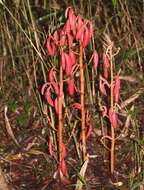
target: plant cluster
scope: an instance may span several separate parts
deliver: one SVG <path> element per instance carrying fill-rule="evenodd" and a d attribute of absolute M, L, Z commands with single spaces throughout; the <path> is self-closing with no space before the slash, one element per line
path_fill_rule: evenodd
<path fill-rule="evenodd" d="M 81 144 L 81 153 L 83 162 L 87 161 L 87 140 L 92 132 L 93 130 L 92 121 L 92 115 L 88 113 L 88 121 L 86 121 L 86 108 L 85 103 L 86 99 L 85 97 L 86 93 L 85 82 L 85 62 L 89 62 L 86 60 L 84 63 L 84 50 L 89 50 L 88 47 L 90 41 L 94 34 L 94 30 L 92 22 L 83 18 L 81 15 L 76 16 L 70 6 L 65 12 L 66 20 L 65 24 L 61 27 L 56 29 L 53 33 L 48 36 L 46 45 L 47 47 L 48 53 L 51 59 L 52 66 L 50 69 L 48 76 L 48 81 L 42 86 L 41 93 L 45 98 L 50 108 L 50 113 L 49 122 L 51 126 L 51 130 L 49 140 L 49 153 L 53 156 L 53 146 L 54 140 L 53 133 L 57 132 L 56 133 L 57 150 L 58 154 L 59 166 L 59 172 L 61 179 L 68 176 L 66 161 L 67 152 L 66 144 L 63 137 L 65 120 L 66 120 L 66 113 L 68 109 L 77 109 L 80 114 L 81 127 L 80 132 L 79 141 Z M 115 142 L 114 129 L 118 126 L 117 122 L 116 107 L 119 98 L 120 84 L 120 79 L 118 73 L 114 78 L 113 67 L 113 52 L 112 54 L 113 43 L 110 41 L 109 45 L 104 49 L 103 56 L 103 73 L 100 74 L 99 79 L 99 87 L 101 94 L 109 98 L 110 96 L 110 101 L 109 105 L 104 105 L 102 113 L 103 119 L 108 118 L 111 126 L 111 136 L 105 136 L 102 138 L 106 138 L 111 141 L 111 173 L 114 174 L 114 152 Z M 92 68 L 95 74 L 98 67 L 99 57 L 97 51 L 94 49 L 92 53 L 90 64 L 92 61 Z M 72 103 L 67 105 L 67 98 L 71 98 Z M 79 74 L 79 80 L 75 77 L 78 72 Z M 55 115 L 55 119 L 53 119 L 52 115 Z M 56 64 L 56 59 L 58 60 Z"/>

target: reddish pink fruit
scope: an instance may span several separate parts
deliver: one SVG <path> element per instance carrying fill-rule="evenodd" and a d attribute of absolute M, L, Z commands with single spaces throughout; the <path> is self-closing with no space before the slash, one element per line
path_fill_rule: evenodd
<path fill-rule="evenodd" d="M 54 106 L 54 103 L 51 97 L 51 90 L 50 92 L 51 88 L 50 87 L 48 88 L 47 89 L 45 93 L 45 97 L 49 105 Z"/>
<path fill-rule="evenodd" d="M 57 30 L 56 30 L 53 35 L 53 39 L 55 44 L 58 45 L 59 39 L 58 38 L 58 34 Z"/>
<path fill-rule="evenodd" d="M 61 56 L 61 62 L 60 62 L 62 66 L 63 70 L 65 70 L 66 64 L 65 54 L 62 50 L 60 54 Z"/>
<path fill-rule="evenodd" d="M 70 25 L 69 18 L 66 22 L 65 26 L 64 27 L 65 32 L 66 34 L 70 34 Z"/>
<path fill-rule="evenodd" d="M 54 107 L 57 114 L 58 114 L 58 98 L 55 98 L 54 103 Z"/>
<path fill-rule="evenodd" d="M 79 41 L 81 39 L 82 42 L 82 37 L 84 34 L 83 35 L 84 31 L 84 26 L 83 26 L 77 31 L 76 36 L 76 40 Z"/>
<path fill-rule="evenodd" d="M 64 46 L 66 43 L 66 35 L 64 34 L 62 34 L 60 40 L 60 46 Z"/>
<path fill-rule="evenodd" d="M 106 89 L 105 90 L 105 86 L 106 84 L 109 88 L 109 84 L 107 80 L 100 75 L 100 89 L 102 93 L 106 96 L 107 96 Z"/>
<path fill-rule="evenodd" d="M 83 39 L 81 40 L 82 42 L 83 47 L 86 47 L 88 44 L 90 39 L 89 32 L 87 27 L 85 27 L 83 35 Z"/>
<path fill-rule="evenodd" d="M 117 75 L 115 79 L 114 90 L 114 98 L 116 103 L 117 103 L 119 99 L 120 89 L 120 79 L 118 75 Z"/>
<path fill-rule="evenodd" d="M 50 83 L 46 83 L 42 86 L 41 90 L 41 94 L 44 95 L 45 91 L 47 88 L 49 84 Z"/>
<path fill-rule="evenodd" d="M 106 89 L 105 90 L 105 86 L 106 84 L 109 88 L 109 84 L 107 80 L 100 75 L 100 89 L 102 93 L 106 96 L 107 96 Z"/>
<path fill-rule="evenodd" d="M 107 56 L 105 50 L 103 53 L 103 60 L 104 68 L 107 69 L 109 68 L 109 60 Z"/>
<path fill-rule="evenodd" d="M 68 36 L 68 43 L 70 49 L 73 43 L 73 37 L 70 33 L 66 35 Z"/>
<path fill-rule="evenodd" d="M 70 26 L 74 36 L 76 35 L 76 16 L 73 14 L 72 13 L 69 17 Z"/>
<path fill-rule="evenodd" d="M 65 17 L 67 18 L 71 17 L 72 14 L 73 16 L 73 9 L 70 7 L 68 7 L 65 12 Z"/>
<path fill-rule="evenodd" d="M 52 82 L 55 80 L 54 77 L 54 69 L 52 69 L 54 68 L 50 69 L 49 76 L 49 81 Z"/>
<path fill-rule="evenodd" d="M 76 58 L 74 53 L 72 49 L 69 49 L 69 57 L 71 61 L 72 66 L 75 65 L 76 61 Z"/>
<path fill-rule="evenodd" d="M 77 19 L 77 32 L 81 29 L 84 24 L 83 20 L 80 14 L 79 16 L 78 14 Z"/>
<path fill-rule="evenodd" d="M 73 96 L 75 92 L 75 88 L 74 79 L 70 79 L 68 85 L 68 91 L 70 96 Z"/>
<path fill-rule="evenodd" d="M 51 81 L 51 84 L 53 88 L 56 95 L 59 95 L 59 87 L 57 83 L 53 81 L 52 83 Z"/>
<path fill-rule="evenodd" d="M 53 57 L 55 53 L 55 44 L 53 42 L 52 45 L 50 41 L 51 39 L 49 36 L 47 39 L 47 44 L 46 44 L 48 51 L 49 55 Z"/>
<path fill-rule="evenodd" d="M 93 66 L 94 72 L 97 68 L 99 59 L 98 54 L 96 50 L 94 50 L 93 57 Z"/>
<path fill-rule="evenodd" d="M 106 68 L 104 68 L 104 77 L 107 78 L 108 78 L 108 69 Z"/>
<path fill-rule="evenodd" d="M 63 54 L 65 55 L 65 60 L 66 66 L 65 71 L 67 76 L 70 76 L 71 74 L 72 69 L 72 65 L 71 60 L 68 54 L 67 53 Z"/>
<path fill-rule="evenodd" d="M 111 124 L 113 128 L 116 128 L 117 126 L 117 116 L 114 110 L 112 109 L 114 108 L 110 108 L 109 111 L 109 119 Z"/>

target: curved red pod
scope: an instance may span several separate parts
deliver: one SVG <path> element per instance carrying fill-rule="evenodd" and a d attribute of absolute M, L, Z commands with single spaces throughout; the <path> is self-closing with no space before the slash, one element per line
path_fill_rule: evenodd
<path fill-rule="evenodd" d="M 112 109 L 114 108 L 110 108 L 109 111 L 109 119 L 111 124 L 113 128 L 116 128 L 117 126 L 117 116 L 115 110 Z"/>
<path fill-rule="evenodd" d="M 59 41 L 59 38 L 57 30 L 56 30 L 53 35 L 53 39 L 55 44 L 58 45 Z"/>
<path fill-rule="evenodd" d="M 113 90 L 115 102 L 118 103 L 120 91 L 120 82 L 121 84 L 119 76 L 117 75 L 115 79 L 114 88 L 114 90 Z"/>
<path fill-rule="evenodd" d="M 70 56 L 72 66 L 75 65 L 76 61 L 76 57 L 74 51 L 71 49 L 69 49 L 69 58 Z"/>
<path fill-rule="evenodd" d="M 105 51 L 104 50 L 102 58 L 103 60 L 104 68 L 107 69 L 109 68 L 109 61 L 108 56 L 107 56 Z"/>
<path fill-rule="evenodd" d="M 84 31 L 82 42 L 83 47 L 86 47 L 88 44 L 90 39 L 89 32 L 87 26 L 86 28 L 85 26 Z"/>
<path fill-rule="evenodd" d="M 55 44 L 53 43 L 51 44 L 50 40 L 51 42 L 51 38 L 49 37 L 48 36 L 46 45 L 48 50 L 49 55 L 53 57 L 55 53 Z"/>
<path fill-rule="evenodd" d="M 55 98 L 54 103 L 54 107 L 57 114 L 58 114 L 58 98 Z"/>
<path fill-rule="evenodd" d="M 69 48 L 72 46 L 73 42 L 73 36 L 69 33 L 68 35 L 67 33 L 68 41 Z"/>
<path fill-rule="evenodd" d="M 62 66 L 63 70 L 65 70 L 66 65 L 65 54 L 62 50 L 60 54 L 61 58 L 60 56 L 61 61 L 60 59 L 60 63 Z"/>
<path fill-rule="evenodd" d="M 77 41 L 82 40 L 82 37 L 84 34 L 83 35 L 84 31 L 84 26 L 83 26 L 77 31 L 76 35 L 76 39 Z"/>
<path fill-rule="evenodd" d="M 50 86 L 49 89 L 48 87 L 45 93 L 45 97 L 47 101 L 48 104 L 52 106 L 54 106 L 54 103 L 51 97 L 51 90 L 50 92 L 51 88 Z"/>
<path fill-rule="evenodd" d="M 70 28 L 71 30 L 70 25 L 69 19 L 68 19 L 65 24 L 64 27 L 65 32 L 66 34 L 70 34 Z"/>
<path fill-rule="evenodd" d="M 53 88 L 56 95 L 59 95 L 59 87 L 57 83 L 53 81 L 52 83 L 51 81 L 51 84 Z"/>
<path fill-rule="evenodd" d="M 68 83 L 68 91 L 70 96 L 73 96 L 75 92 L 75 88 L 74 79 L 70 79 Z"/>
<path fill-rule="evenodd" d="M 72 65 L 71 60 L 68 54 L 67 53 L 63 54 L 65 55 L 65 61 L 66 65 L 65 70 L 67 76 L 70 76 L 72 71 Z"/>
<path fill-rule="evenodd" d="M 54 82 L 55 78 L 54 77 L 54 69 L 52 67 L 49 72 L 49 80 L 50 82 Z"/>
<path fill-rule="evenodd" d="M 64 33 L 61 35 L 60 42 L 60 46 L 64 46 L 66 43 L 66 35 Z"/>
<path fill-rule="evenodd" d="M 82 19 L 81 15 L 78 15 L 77 18 L 77 29 L 76 27 L 77 31 L 77 32 L 81 29 L 84 24 L 83 17 Z"/>
<path fill-rule="evenodd" d="M 73 14 L 69 16 L 69 20 L 71 29 L 74 36 L 76 35 L 76 16 Z"/>

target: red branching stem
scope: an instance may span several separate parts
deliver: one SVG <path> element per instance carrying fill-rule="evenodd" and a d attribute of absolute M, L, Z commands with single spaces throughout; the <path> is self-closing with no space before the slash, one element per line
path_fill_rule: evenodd
<path fill-rule="evenodd" d="M 110 152 L 111 156 L 111 163 L 110 168 L 112 176 L 114 174 L 115 162 L 115 152 L 114 154 L 115 148 L 115 133 L 114 128 L 112 124 L 111 122 L 111 154 Z M 110 67 L 111 77 L 111 81 L 110 88 L 111 86 L 110 91 L 110 105 L 113 112 L 114 105 L 114 101 L 113 86 L 114 82 L 113 69 L 113 60 L 112 49 L 112 45 L 110 48 Z"/>
<path fill-rule="evenodd" d="M 60 83 L 59 87 L 60 85 L 60 90 L 58 98 L 58 141 L 59 157 L 59 163 L 61 163 L 62 159 L 62 146 L 63 142 L 62 131 L 63 127 L 63 123 L 62 119 L 63 121 L 62 107 L 63 91 L 63 70 L 61 65 L 60 68 L 60 73 L 59 78 L 60 76 L 59 80 L 60 78 Z"/>
<path fill-rule="evenodd" d="M 80 46 L 79 58 L 80 70 L 80 91 L 81 107 L 81 125 L 82 141 L 82 153 L 83 161 L 87 160 L 86 159 L 86 134 L 85 119 L 85 107 L 84 92 L 84 73 L 83 58 L 83 47 L 81 43 Z"/>

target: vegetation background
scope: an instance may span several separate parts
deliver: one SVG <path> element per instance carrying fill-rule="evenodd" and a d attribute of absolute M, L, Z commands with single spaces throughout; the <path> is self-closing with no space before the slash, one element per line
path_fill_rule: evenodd
<path fill-rule="evenodd" d="M 116 146 L 117 165 L 116 168 L 119 174 L 119 178 L 115 186 L 110 183 L 109 175 L 106 170 L 105 164 L 101 158 L 105 151 L 104 146 L 100 143 L 101 131 L 100 126 L 96 129 L 89 143 L 89 150 L 92 154 L 99 155 L 96 159 L 91 161 L 86 176 L 86 189 L 128 189 L 132 190 L 143 189 L 144 181 L 143 163 L 144 157 L 144 141 L 143 137 L 144 131 L 144 69 L 144 1 L 140 0 L 79 0 L 34 0 L 6 0 L 0 2 L 0 101 L 0 165 L 5 174 L 7 181 L 14 190 L 18 189 L 20 190 L 69 189 L 73 187 L 62 187 L 57 180 L 53 179 L 53 175 L 56 170 L 56 161 L 48 155 L 48 143 L 47 145 L 48 126 L 46 118 L 46 107 L 43 103 L 39 91 L 40 85 L 42 85 L 49 69 L 49 64 L 46 62 L 47 52 L 45 45 L 47 35 L 57 27 L 64 23 L 64 14 L 67 7 L 72 6 L 76 14 L 80 13 L 86 18 L 92 20 L 95 28 L 94 41 L 97 50 L 101 55 L 104 34 L 108 35 L 114 43 L 115 51 L 119 50 L 115 60 L 117 68 L 121 68 L 121 77 L 122 81 L 120 105 L 121 109 L 120 117 L 119 121 L 121 126 L 118 132 L 121 136 Z M 73 174 L 72 165 L 74 160 L 69 160 L 69 167 Z M 123 183 L 119 187 L 119 182 Z"/>

